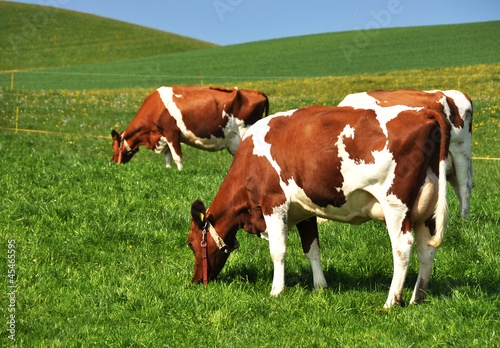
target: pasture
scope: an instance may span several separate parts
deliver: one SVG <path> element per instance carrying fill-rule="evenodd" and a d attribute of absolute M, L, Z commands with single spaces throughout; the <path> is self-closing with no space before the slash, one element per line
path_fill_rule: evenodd
<path fill-rule="evenodd" d="M 217 281 L 206 287 L 191 284 L 194 258 L 186 243 L 190 225 L 190 204 L 196 199 L 212 201 L 233 159 L 227 152 L 208 153 L 184 146 L 184 170 L 165 169 L 163 158 L 144 148 L 126 165 L 111 165 L 110 129 L 124 130 L 151 89 L 51 91 L 0 88 L 0 169 L 0 226 L 2 233 L 0 272 L 4 280 L 0 300 L 4 320 L 0 345 L 10 344 L 7 329 L 9 298 L 7 294 L 8 240 L 15 240 L 16 259 L 15 338 L 19 346 L 45 347 L 50 346 L 218 346 L 292 347 L 381 346 L 409 347 L 463 346 L 490 347 L 499 346 L 500 233 L 500 160 L 474 159 L 475 179 L 470 220 L 460 219 L 458 200 L 448 187 L 449 219 L 445 239 L 436 256 L 427 300 L 422 305 L 382 310 L 392 276 L 392 256 L 385 226 L 373 222 L 358 226 L 329 222 L 319 225 L 323 267 L 330 289 L 317 292 L 313 290 L 310 266 L 301 249 L 298 233 L 294 227 L 289 236 L 286 270 L 286 291 L 277 298 L 270 297 L 273 268 L 267 242 L 240 230 L 238 234 L 241 250 L 232 254 Z M 378 88 L 460 89 L 471 96 L 474 104 L 473 155 L 478 158 L 500 158 L 500 134 L 499 64 L 324 78 L 245 82 L 237 85 L 242 88 L 259 89 L 268 94 L 273 112 L 314 104 L 335 105 L 348 93 Z M 408 302 L 418 271 L 416 255 L 412 257 L 403 298 Z M 4 128 L 16 128 L 16 108 L 19 107 L 19 128 L 42 130 L 50 133 L 15 132 Z"/>

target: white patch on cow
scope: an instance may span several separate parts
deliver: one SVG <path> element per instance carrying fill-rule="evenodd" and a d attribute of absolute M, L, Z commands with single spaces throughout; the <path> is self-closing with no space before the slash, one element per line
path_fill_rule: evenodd
<path fill-rule="evenodd" d="M 182 170 L 183 168 L 182 159 L 175 151 L 172 143 L 167 141 L 169 140 L 162 136 L 156 145 L 154 149 L 155 153 L 159 154 L 163 153 L 165 158 L 167 168 L 170 168 L 172 159 L 173 159 L 176 164 L 178 168 L 178 170 Z"/>
<path fill-rule="evenodd" d="M 320 251 L 319 242 L 317 238 L 313 240 L 310 249 L 306 256 L 310 263 L 312 268 L 313 274 L 313 280 L 315 289 L 327 288 L 327 282 L 324 275 L 321 265 L 320 258 Z"/>
<path fill-rule="evenodd" d="M 285 283 L 285 260 L 287 236 L 288 232 L 287 219 L 287 213 L 288 209 L 286 203 L 281 206 L 274 208 L 272 215 L 264 215 L 264 219 L 266 223 L 268 233 L 270 253 L 274 266 L 273 282 L 272 286 L 271 295 L 276 296 L 284 291 Z"/>
<path fill-rule="evenodd" d="M 397 294 L 401 295 L 411 255 L 412 246 L 414 241 L 411 232 L 403 233 L 392 233 L 389 228 L 389 234 L 391 238 L 391 243 L 393 251 L 393 267 L 394 271 L 388 297 L 384 305 L 384 308 L 389 308 L 393 306 L 401 300 L 401 298 L 397 298 Z"/>
<path fill-rule="evenodd" d="M 228 151 L 233 155 L 235 154 L 238 147 L 248 128 L 245 124 L 244 120 L 239 119 L 232 114 L 227 114 L 225 110 L 222 113 L 222 118 L 228 117 L 228 122 L 223 130 L 224 134 L 224 139 L 223 143 L 218 145 L 219 147 L 222 146 L 223 148 L 227 147 Z"/>
<path fill-rule="evenodd" d="M 156 145 L 156 146 L 154 149 L 155 153 L 159 154 L 164 153 L 168 145 L 168 142 L 166 138 L 162 136 Z"/>
<path fill-rule="evenodd" d="M 341 160 L 341 166 L 340 170 L 344 178 L 342 190 L 346 196 L 360 188 L 372 194 L 378 201 L 388 196 L 387 193 L 391 186 L 395 177 L 395 173 L 396 163 L 391 152 L 388 150 L 388 140 L 385 146 L 381 151 L 371 151 L 374 158 L 374 163 L 366 163 L 362 160 L 352 159 L 346 150 L 344 142 L 344 138 L 354 138 L 354 129 L 348 124 L 338 137 L 336 144 L 339 152 L 339 157 Z M 403 204 L 399 200 L 395 203 Z"/>
<path fill-rule="evenodd" d="M 454 102 L 458 109 L 460 117 L 464 120 L 464 122 L 470 121 L 470 117 L 472 116 L 472 107 L 471 103 L 465 96 L 462 92 L 454 90 L 447 90 L 442 92 L 448 97 L 454 100 Z"/>
<path fill-rule="evenodd" d="M 356 109 L 371 109 L 377 106 L 378 104 L 376 99 L 370 96 L 365 92 L 357 93 L 347 95 L 338 105 L 340 107 L 346 106 L 350 106 Z"/>
<path fill-rule="evenodd" d="M 177 125 L 182 133 L 186 138 L 198 138 L 190 131 L 189 131 L 183 121 L 183 117 L 181 112 L 175 103 L 173 99 L 174 96 L 178 98 L 182 98 L 182 95 L 175 95 L 172 87 L 161 87 L 157 89 L 164 104 L 166 108 L 169 112 L 172 117 L 176 120 Z"/>

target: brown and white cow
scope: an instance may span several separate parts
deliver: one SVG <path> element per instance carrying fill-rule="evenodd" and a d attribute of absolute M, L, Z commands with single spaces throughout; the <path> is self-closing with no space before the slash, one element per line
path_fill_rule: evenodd
<path fill-rule="evenodd" d="M 445 158 L 449 144 L 449 126 L 436 111 L 429 109 L 403 111 L 395 113 L 391 109 L 369 110 L 356 110 L 352 108 L 314 106 L 277 114 L 263 119 L 250 128 L 239 147 L 229 171 L 208 210 L 199 199 L 191 207 L 192 220 L 188 244 L 195 254 L 194 282 L 212 280 L 219 274 L 232 250 L 237 247 L 236 234 L 240 228 L 269 240 L 270 253 L 274 264 L 274 274 L 271 295 L 277 295 L 283 291 L 285 284 L 284 267 L 287 235 L 290 228 L 296 225 L 300 235 L 304 252 L 312 267 L 315 288 L 327 287 L 320 262 L 319 241 L 316 217 L 353 224 L 360 224 L 369 220 L 385 221 L 391 241 L 394 264 L 394 275 L 385 308 L 400 303 L 414 238 L 411 231 L 413 226 L 417 242 L 420 270 L 411 303 L 419 302 L 425 298 L 436 248 L 441 244 L 445 227 L 447 210 L 446 193 Z"/>
<path fill-rule="evenodd" d="M 183 169 L 181 143 L 212 152 L 227 149 L 233 156 L 241 140 L 249 126 L 268 114 L 269 103 L 266 95 L 260 91 L 194 86 L 176 86 L 174 87 L 160 87 L 146 98 L 137 114 L 125 131 L 119 134 L 114 129 L 111 133 L 113 140 L 113 156 L 111 161 L 122 163 L 127 163 L 139 149 L 142 144 L 158 153 L 164 153 L 166 166 L 170 168 L 173 158 L 179 170 Z"/>
<path fill-rule="evenodd" d="M 427 91 L 405 89 L 403 90 L 379 90 L 348 95 L 338 106 L 350 106 L 363 109 L 375 109 L 385 107 L 399 108 L 403 109 L 408 108 L 429 107 L 443 114 L 451 126 L 451 136 L 447 166 L 448 180 L 452 186 L 458 198 L 460 204 L 462 217 L 469 218 L 471 191 L 474 186 L 473 181 L 473 172 L 471 148 L 472 141 L 471 137 L 473 110 L 471 99 L 464 93 L 453 90 L 441 91 L 437 90 Z"/>

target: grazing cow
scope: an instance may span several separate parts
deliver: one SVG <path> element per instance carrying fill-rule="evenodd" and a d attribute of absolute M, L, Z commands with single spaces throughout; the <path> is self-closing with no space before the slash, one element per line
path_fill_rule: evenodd
<path fill-rule="evenodd" d="M 183 169 L 181 146 L 181 142 L 206 151 L 216 151 L 227 149 L 233 156 L 248 127 L 263 117 L 263 112 L 267 117 L 269 105 L 266 95 L 258 91 L 195 86 L 177 86 L 175 87 L 160 87 L 146 98 L 137 114 L 124 132 L 119 133 L 114 130 L 112 132 L 114 154 L 111 161 L 122 163 L 127 163 L 139 149 L 139 146 L 144 145 L 157 153 L 164 153 L 166 166 L 170 168 L 173 158 L 179 170 Z"/>
<path fill-rule="evenodd" d="M 462 217 L 469 218 L 471 191 L 474 186 L 473 181 L 473 172 L 471 148 L 472 141 L 471 136 L 473 112 L 472 102 L 468 96 L 461 92 L 453 90 L 443 91 L 423 91 L 406 89 L 393 91 L 379 90 L 348 95 L 338 106 L 350 106 L 363 109 L 375 109 L 383 107 L 390 107 L 399 106 L 403 108 L 428 107 L 438 111 L 444 115 L 451 126 L 451 135 L 449 151 L 450 155 L 447 159 L 447 168 L 448 180 L 452 186 L 458 198 L 460 204 Z"/>
<path fill-rule="evenodd" d="M 429 109 L 400 111 L 388 108 L 379 110 L 356 110 L 352 108 L 313 106 L 270 116 L 257 122 L 246 134 L 239 147 L 229 171 L 208 210 L 199 199 L 191 207 L 192 222 L 188 243 L 195 256 L 193 283 L 215 279 L 223 267 L 231 251 L 237 247 L 236 234 L 240 228 L 268 239 L 274 272 L 271 295 L 277 295 L 285 289 L 284 265 L 288 230 L 296 224 L 301 238 L 303 250 L 312 266 L 315 288 L 327 287 L 320 261 L 317 216 L 345 223 L 360 224 L 369 220 L 378 220 L 386 223 L 392 246 L 394 266 L 394 275 L 385 308 L 402 303 L 402 291 L 414 239 L 411 230 L 413 226 L 417 242 L 420 270 L 411 303 L 419 302 L 425 298 L 435 252 L 442 240 L 445 227 L 447 210 L 446 193 L 445 159 L 449 144 L 449 126 L 436 111 Z"/>

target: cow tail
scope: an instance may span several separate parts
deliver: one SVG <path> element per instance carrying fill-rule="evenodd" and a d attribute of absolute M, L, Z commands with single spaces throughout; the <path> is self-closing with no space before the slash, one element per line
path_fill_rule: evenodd
<path fill-rule="evenodd" d="M 451 126 L 442 114 L 436 112 L 434 118 L 439 125 L 440 133 L 440 143 L 438 177 L 438 197 L 436 205 L 434 217 L 435 223 L 435 233 L 427 244 L 435 248 L 439 247 L 443 240 L 447 222 L 447 213 L 448 209 L 447 198 L 446 164 L 446 160 L 448 153 L 450 138 Z"/>
<path fill-rule="evenodd" d="M 267 95 L 263 93 L 263 94 L 265 98 L 265 111 L 264 115 L 266 118 L 269 114 L 269 101 Z"/>

